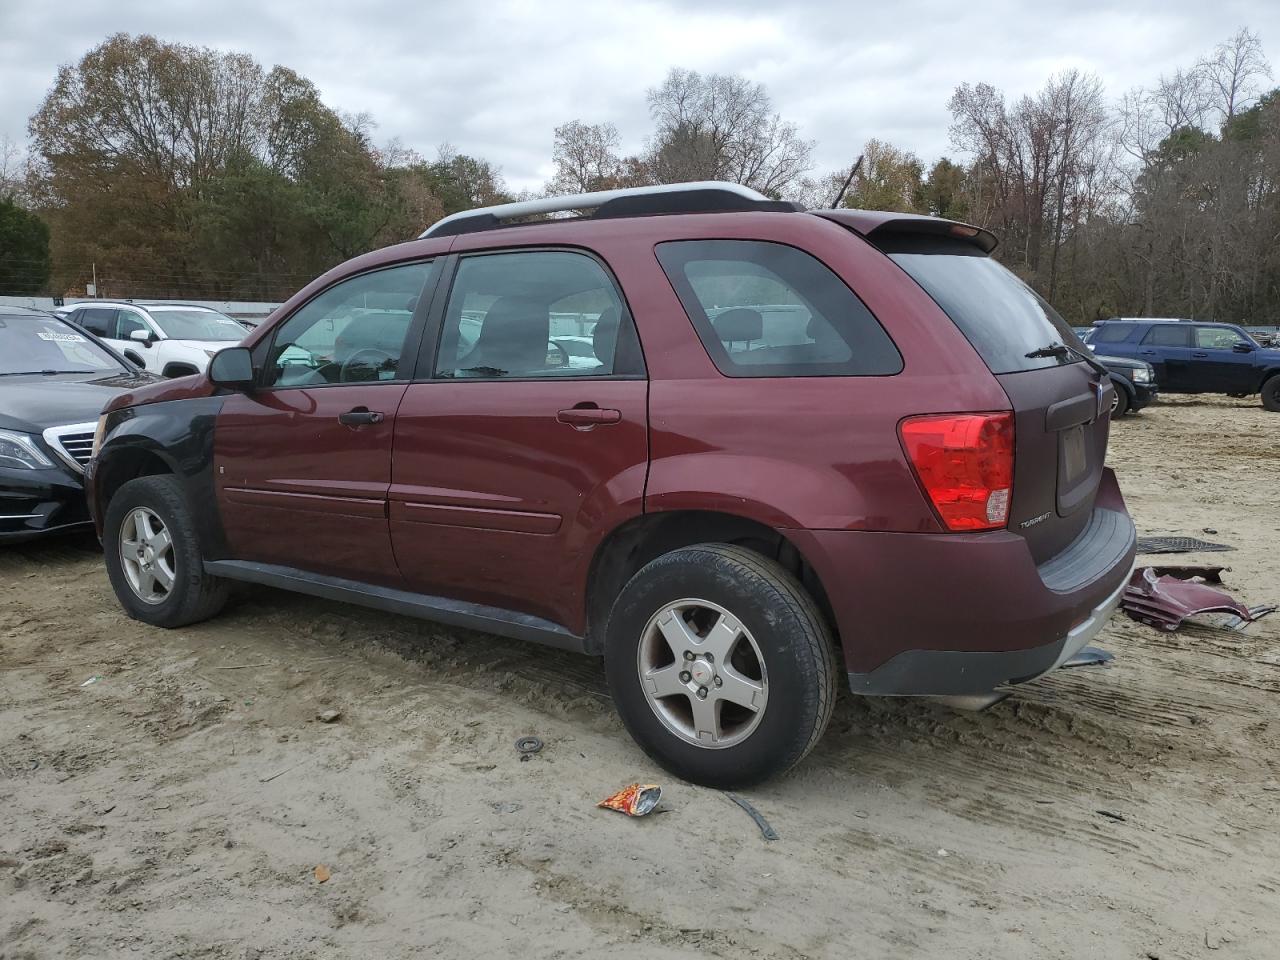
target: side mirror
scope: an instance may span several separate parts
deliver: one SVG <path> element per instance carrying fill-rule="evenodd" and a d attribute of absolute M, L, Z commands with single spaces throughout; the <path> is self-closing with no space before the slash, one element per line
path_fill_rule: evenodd
<path fill-rule="evenodd" d="M 1254 351 L 1254 345 L 1247 343 L 1239 341 L 1234 343 L 1232 348 L 1234 352 L 1241 353 L 1250 353 Z"/>
<path fill-rule="evenodd" d="M 153 339 L 151 332 L 145 329 L 135 329 L 129 333 L 129 340 L 141 343 L 146 347 L 150 347 Z"/>
<path fill-rule="evenodd" d="M 255 379 L 250 349 L 242 347 L 228 347 L 216 353 L 209 364 L 208 375 L 211 382 L 219 386 L 237 390 L 248 390 L 253 387 Z"/>

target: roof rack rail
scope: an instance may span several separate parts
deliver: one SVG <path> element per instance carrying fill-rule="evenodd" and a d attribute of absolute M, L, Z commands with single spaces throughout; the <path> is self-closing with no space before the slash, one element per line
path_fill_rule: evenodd
<path fill-rule="evenodd" d="M 421 234 L 420 238 L 451 236 L 501 227 L 507 221 L 540 214 L 593 209 L 592 219 L 660 214 L 737 211 L 777 211 L 794 212 L 804 209 L 800 205 L 783 201 L 774 201 L 752 189 L 738 184 L 715 181 L 714 180 L 619 189 L 521 201 L 459 212 L 442 218 Z"/>

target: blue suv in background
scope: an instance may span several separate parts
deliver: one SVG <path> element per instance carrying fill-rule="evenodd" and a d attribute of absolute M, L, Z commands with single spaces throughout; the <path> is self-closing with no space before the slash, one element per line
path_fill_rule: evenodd
<path fill-rule="evenodd" d="M 1160 390 L 1171 393 L 1223 393 L 1238 397 L 1260 394 L 1263 406 L 1269 411 L 1280 412 L 1280 349 L 1260 346 L 1242 327 L 1230 324 L 1171 319 L 1118 318 L 1095 323 L 1086 341 L 1097 353 L 1145 361 L 1153 367 Z"/>

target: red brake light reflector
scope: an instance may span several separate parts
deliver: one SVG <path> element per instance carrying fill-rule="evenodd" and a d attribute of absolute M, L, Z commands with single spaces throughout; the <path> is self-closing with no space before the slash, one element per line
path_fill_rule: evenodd
<path fill-rule="evenodd" d="M 947 529 L 955 532 L 997 529 L 1007 525 L 1011 497 L 1014 460 L 1014 418 L 1011 412 L 1000 413 L 928 415 L 906 418 L 899 426 L 904 448 L 920 483 Z"/>

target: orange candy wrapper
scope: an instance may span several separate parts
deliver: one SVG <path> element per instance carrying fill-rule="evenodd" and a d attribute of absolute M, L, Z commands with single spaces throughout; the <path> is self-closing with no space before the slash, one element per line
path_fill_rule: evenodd
<path fill-rule="evenodd" d="M 659 785 L 643 785 L 636 782 L 600 802 L 597 806 L 622 812 L 633 817 L 643 816 L 651 812 L 660 802 L 662 789 Z"/>

